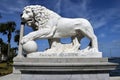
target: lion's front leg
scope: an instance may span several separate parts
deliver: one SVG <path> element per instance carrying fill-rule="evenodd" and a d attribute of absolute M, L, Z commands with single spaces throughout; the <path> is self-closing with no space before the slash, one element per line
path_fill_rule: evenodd
<path fill-rule="evenodd" d="M 48 29 L 43 29 L 32 32 L 23 37 L 21 41 L 21 44 L 25 44 L 28 40 L 29 41 L 37 39 L 42 39 L 51 38 L 54 34 L 54 30 L 55 32 L 56 27 L 51 28 L 53 29 L 46 28 Z"/>
<path fill-rule="evenodd" d="M 34 36 L 36 35 L 36 32 L 32 32 L 28 34 L 23 37 L 21 41 L 21 44 L 24 44 L 29 41 L 34 40 Z"/>
<path fill-rule="evenodd" d="M 44 32 L 40 30 L 36 31 L 35 31 L 28 34 L 22 38 L 21 43 L 21 44 L 25 44 L 26 42 L 40 38 L 47 38 L 48 36 L 47 36 L 49 33 L 49 31 L 44 31 Z M 51 36 L 49 36 L 49 37 L 50 37 Z"/>

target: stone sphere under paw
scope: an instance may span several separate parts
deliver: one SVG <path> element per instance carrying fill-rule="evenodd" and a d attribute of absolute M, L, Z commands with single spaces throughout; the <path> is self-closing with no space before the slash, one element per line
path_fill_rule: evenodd
<path fill-rule="evenodd" d="M 28 53 L 36 52 L 38 49 L 37 43 L 34 41 L 28 41 L 27 43 L 23 44 L 23 50 Z"/>

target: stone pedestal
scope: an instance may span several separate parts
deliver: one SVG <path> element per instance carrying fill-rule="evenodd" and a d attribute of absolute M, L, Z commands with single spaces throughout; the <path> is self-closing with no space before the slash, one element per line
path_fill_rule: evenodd
<path fill-rule="evenodd" d="M 72 58 L 68 57 L 70 58 L 51 57 L 42 58 L 15 58 L 14 61 L 14 65 L 15 71 L 14 69 L 14 74 L 18 76 L 19 74 L 19 80 L 109 80 L 109 72 L 110 70 L 114 70 L 117 64 L 113 63 L 109 63 L 107 58 L 78 58 L 74 57 Z"/>

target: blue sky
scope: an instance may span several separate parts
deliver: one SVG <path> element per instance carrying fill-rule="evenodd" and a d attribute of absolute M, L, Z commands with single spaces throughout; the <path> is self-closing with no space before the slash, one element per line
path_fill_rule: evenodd
<path fill-rule="evenodd" d="M 54 11 L 64 17 L 72 18 L 76 18 L 81 17 L 79 18 L 84 18 L 88 19 L 91 23 L 98 38 L 99 44 L 99 50 L 103 52 L 103 56 L 107 57 L 105 56 L 111 57 L 109 56 L 118 57 L 120 56 L 120 8 L 119 3 L 120 5 L 120 0 L 0 0 L 0 12 L 2 16 L 2 17 L 0 20 L 0 22 L 15 21 L 17 25 L 17 29 L 20 29 L 20 14 L 21 14 L 24 7 L 28 5 L 41 5 L 46 7 Z M 37 39 L 37 43 L 39 43 L 39 50 L 42 50 L 49 46 L 48 45 L 47 40 L 42 40 L 38 41 Z M 82 48 L 84 48 L 89 42 L 87 38 L 86 38 L 82 40 Z M 31 29 L 26 27 L 25 31 L 25 35 L 26 34 L 32 31 Z M 70 41 L 70 37 L 69 39 L 62 39 L 62 42 L 67 43 L 71 42 Z M 6 43 L 7 39 L 6 36 L 4 36 L 0 35 L 4 40 Z M 13 42 L 13 40 L 11 41 L 12 45 L 12 46 L 16 46 L 16 43 Z"/>

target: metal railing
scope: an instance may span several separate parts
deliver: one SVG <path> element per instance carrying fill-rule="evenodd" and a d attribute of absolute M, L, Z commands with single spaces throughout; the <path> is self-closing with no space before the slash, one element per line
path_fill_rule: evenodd
<path fill-rule="evenodd" d="M 103 57 L 120 57 L 120 42 L 111 42 L 113 43 L 109 43 L 103 44 L 104 43 L 99 44 L 99 50 L 103 53 Z"/>

